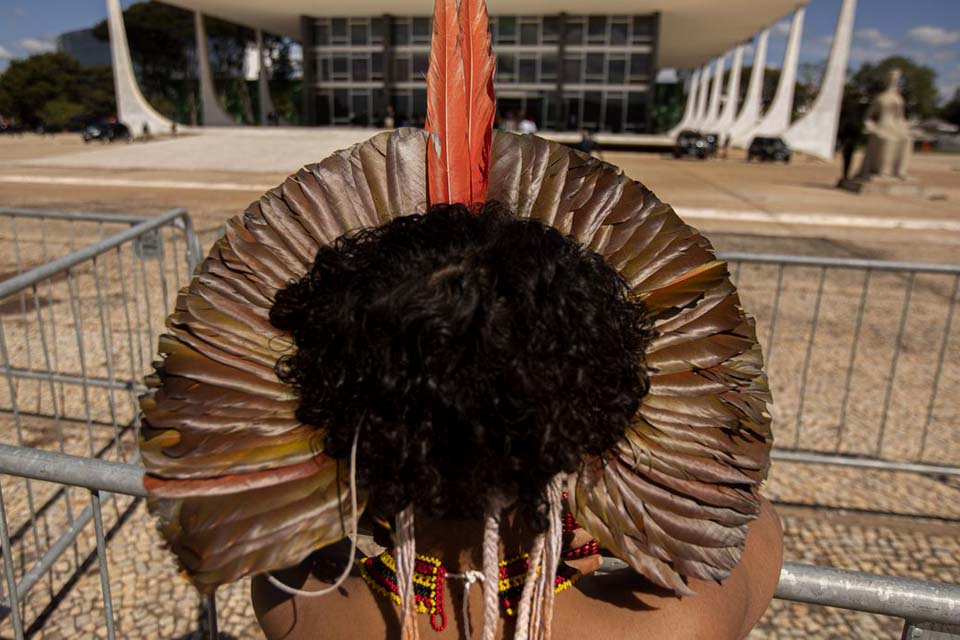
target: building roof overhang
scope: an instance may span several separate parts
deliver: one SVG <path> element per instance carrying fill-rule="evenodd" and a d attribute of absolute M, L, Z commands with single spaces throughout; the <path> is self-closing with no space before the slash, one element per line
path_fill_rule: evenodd
<path fill-rule="evenodd" d="M 491 15 L 541 15 L 565 12 L 573 14 L 640 14 L 660 12 L 661 21 L 658 63 L 659 67 L 690 68 L 698 66 L 748 40 L 761 30 L 789 14 L 805 2 L 798 0 L 639 0 L 627 3 L 622 0 L 595 0 L 584 6 L 583 1 L 559 0 L 487 0 Z M 311 0 L 164 0 L 169 3 L 250 27 L 300 39 L 300 16 L 331 17 L 350 17 L 389 14 L 400 15 L 431 15 L 433 0 L 353 0 L 348 3 L 336 3 Z"/>

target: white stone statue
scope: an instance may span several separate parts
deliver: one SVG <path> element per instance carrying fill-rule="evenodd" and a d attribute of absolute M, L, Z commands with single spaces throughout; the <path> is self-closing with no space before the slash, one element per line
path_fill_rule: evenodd
<path fill-rule="evenodd" d="M 864 127 L 868 134 L 868 142 L 857 180 L 868 180 L 875 176 L 905 179 L 912 151 L 913 142 L 904 112 L 904 101 L 899 91 L 898 84 L 902 74 L 899 69 L 892 69 L 888 75 L 886 89 L 872 100 L 866 115 Z"/>

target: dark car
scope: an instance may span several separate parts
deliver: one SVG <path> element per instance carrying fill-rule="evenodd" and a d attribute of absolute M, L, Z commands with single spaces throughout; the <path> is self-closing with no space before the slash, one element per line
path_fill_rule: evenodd
<path fill-rule="evenodd" d="M 791 151 L 787 144 L 780 137 L 762 137 L 758 136 L 753 139 L 748 149 L 747 156 L 747 162 L 751 161 L 755 159 L 759 161 L 782 161 L 789 164 L 791 157 Z"/>
<path fill-rule="evenodd" d="M 708 139 L 703 135 L 698 132 L 690 130 L 684 130 L 678 134 L 675 146 L 673 152 L 674 158 L 687 157 L 695 157 L 699 159 L 704 159 L 710 155 L 715 151 L 715 146 L 711 145 Z"/>
<path fill-rule="evenodd" d="M 82 131 L 83 140 L 88 143 L 94 140 L 99 140 L 103 142 L 112 142 L 117 140 L 126 141 L 130 141 L 132 138 L 130 131 L 124 124 L 117 122 L 100 121 L 89 125 Z"/>

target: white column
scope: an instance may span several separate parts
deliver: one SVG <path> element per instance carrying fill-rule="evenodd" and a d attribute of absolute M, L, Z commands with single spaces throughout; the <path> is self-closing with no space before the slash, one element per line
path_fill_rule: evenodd
<path fill-rule="evenodd" d="M 789 129 L 784 137 L 790 148 L 828 160 L 833 157 L 835 146 L 852 37 L 856 5 L 856 0 L 843 0 L 836 27 L 826 69 L 819 92 L 810 110 L 795 122 Z"/>
<path fill-rule="evenodd" d="M 236 124 L 232 118 L 223 111 L 218 102 L 209 61 L 208 46 L 202 12 L 194 11 L 197 59 L 200 84 L 202 124 L 206 126 L 228 126 Z"/>
<path fill-rule="evenodd" d="M 719 110 L 721 98 L 723 80 L 725 69 L 725 54 L 719 57 L 716 62 L 709 103 L 705 120 L 700 126 L 701 131 L 708 133 L 715 133 L 716 122 L 719 117 Z"/>
<path fill-rule="evenodd" d="M 679 132 L 688 128 L 694 117 L 699 86 L 700 70 L 696 69 L 693 73 L 689 81 L 689 86 L 683 116 L 680 122 L 674 127 L 665 133 L 664 135 L 671 137 L 675 137 Z"/>
<path fill-rule="evenodd" d="M 700 83 L 698 92 L 696 109 L 693 121 L 690 124 L 690 128 L 697 130 L 704 121 L 705 123 L 707 107 L 707 97 L 709 88 L 711 73 L 710 63 L 701 68 Z"/>
<path fill-rule="evenodd" d="M 128 127 L 133 136 L 138 137 L 144 134 L 145 127 L 153 134 L 170 132 L 173 122 L 153 109 L 141 93 L 136 80 L 128 46 L 122 12 L 119 0 L 106 0 L 112 63 L 118 119 Z"/>
<path fill-rule="evenodd" d="M 764 29 L 757 37 L 756 41 L 751 73 L 744 103 L 738 115 L 729 132 L 732 146 L 744 147 L 750 143 L 749 134 L 759 122 L 761 117 L 762 94 L 768 39 L 768 30 Z"/>
<path fill-rule="evenodd" d="M 256 29 L 256 42 L 257 46 L 259 71 L 258 76 L 258 94 L 260 109 L 260 125 L 267 125 L 267 115 L 275 110 L 270 94 L 265 53 L 263 43 L 263 37 L 261 29 Z"/>
<path fill-rule="evenodd" d="M 739 99 L 740 83 L 744 46 L 739 44 L 734 51 L 731 70 L 726 89 L 726 100 L 719 118 L 713 125 L 722 140 L 728 136 L 735 119 Z"/>
<path fill-rule="evenodd" d="M 805 7 L 799 7 L 795 13 L 792 21 L 782 68 L 776 92 L 769 109 L 759 124 L 750 134 L 750 138 L 761 135 L 766 136 L 783 136 L 789 127 L 792 113 L 794 93 L 796 81 L 800 45 L 805 11 Z"/>

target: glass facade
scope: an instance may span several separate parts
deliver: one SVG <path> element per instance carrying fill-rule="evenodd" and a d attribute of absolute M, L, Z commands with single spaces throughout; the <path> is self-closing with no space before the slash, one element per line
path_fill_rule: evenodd
<path fill-rule="evenodd" d="M 491 16 L 490 23 L 498 64 L 495 80 L 498 99 L 498 116 L 502 123 L 529 117 L 542 129 L 559 130 L 586 129 L 615 132 L 646 132 L 650 126 L 658 30 L 658 15 L 623 16 L 562 14 L 545 16 Z M 422 126 L 426 113 L 426 85 L 432 29 L 431 18 L 386 16 L 367 18 L 303 18 L 307 121 L 319 125 L 381 126 L 390 114 L 396 125 Z"/>

